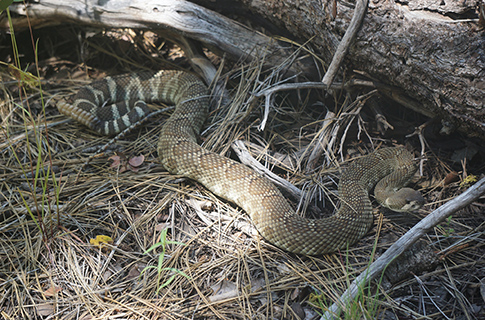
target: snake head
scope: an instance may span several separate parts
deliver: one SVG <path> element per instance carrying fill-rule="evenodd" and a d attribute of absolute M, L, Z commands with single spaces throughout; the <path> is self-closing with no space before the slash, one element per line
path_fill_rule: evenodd
<path fill-rule="evenodd" d="M 382 205 L 394 211 L 401 212 L 405 212 L 416 211 L 424 205 L 425 201 L 421 193 L 413 189 L 409 188 L 402 188 L 387 198 Z"/>

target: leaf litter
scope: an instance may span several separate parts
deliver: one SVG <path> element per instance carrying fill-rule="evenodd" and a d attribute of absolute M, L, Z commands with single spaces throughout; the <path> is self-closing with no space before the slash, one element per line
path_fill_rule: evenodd
<path fill-rule="evenodd" d="M 83 170 L 79 169 L 96 147 L 104 145 L 110 138 L 98 136 L 72 121 L 43 130 L 23 132 L 23 123 L 34 124 L 16 105 L 38 106 L 39 96 L 28 90 L 19 92 L 14 85 L 5 87 L 0 108 L 3 123 L 1 156 L 0 261 L 0 308 L 9 318 L 50 317 L 88 319 L 127 318 L 136 319 L 198 319 L 295 318 L 297 314 L 310 318 L 337 299 L 353 278 L 368 265 L 376 234 L 380 234 L 376 249 L 377 255 L 387 248 L 392 240 L 405 232 L 412 217 L 397 218 L 392 214 L 384 216 L 380 231 L 375 227 L 360 241 L 347 251 L 319 257 L 305 257 L 284 252 L 261 239 L 248 218 L 241 209 L 216 197 L 198 184 L 166 173 L 157 159 L 156 148 L 160 126 L 167 114 L 139 128 L 94 159 Z M 252 156 L 301 189 L 311 190 L 305 205 L 314 205 L 314 194 L 327 194 L 326 203 L 339 203 L 334 193 L 339 174 L 338 165 L 350 155 L 366 154 L 372 144 L 392 144 L 392 138 L 383 139 L 371 129 L 371 120 L 361 113 L 359 104 L 351 104 L 322 130 L 321 111 L 301 108 L 306 96 L 296 102 L 289 95 L 275 100 L 277 112 L 270 112 L 265 131 L 258 133 L 261 111 L 255 108 L 254 91 L 262 90 L 260 77 L 272 77 L 263 72 L 259 64 L 234 65 L 223 78 L 228 79 L 227 88 L 234 88 L 233 104 L 216 106 L 201 137 L 204 147 L 232 157 L 230 145 L 237 138 L 246 142 Z M 417 317 L 440 319 L 445 314 L 449 317 L 465 315 L 472 319 L 482 314 L 484 270 L 483 202 L 464 210 L 433 231 L 425 241 L 436 250 L 440 263 L 432 269 L 390 284 L 372 283 L 357 303 L 365 309 L 376 303 L 376 318 Z M 472 173 L 483 176 L 483 169 L 469 173 L 466 164 L 447 185 L 425 184 L 430 181 L 440 181 L 450 172 L 440 159 L 431 157 L 427 180 L 418 183 L 426 192 L 428 205 L 417 213 L 416 220 L 459 192 L 460 182 L 469 180 Z M 56 78 L 44 92 L 45 96 L 71 93 L 97 75 L 102 76 L 106 73 L 91 67 L 89 80 L 82 66 L 66 65 L 67 72 L 78 77 L 68 81 Z M 158 241 L 161 230 L 167 230 L 167 242 L 160 276 L 169 279 L 177 269 L 188 276 L 175 276 L 169 284 L 159 290 L 156 269 L 142 269 L 158 264 L 159 249 L 143 254 Z M 137 50 L 139 57 L 129 56 L 130 66 L 116 66 L 117 73 L 143 67 L 142 59 L 163 67 L 168 61 L 145 55 L 153 49 L 141 38 L 132 39 L 144 50 Z M 306 173 L 306 162 L 314 144 L 330 140 L 319 161 L 335 167 L 318 166 Z M 44 114 L 37 106 L 30 111 L 41 124 L 56 123 L 60 118 L 54 106 L 47 105 Z M 58 171 L 47 170 L 43 182 L 37 182 L 35 164 L 38 158 Z M 99 235 L 110 235 L 107 248 L 100 250 L 89 243 Z M 99 41 L 107 46 L 116 46 L 118 30 L 106 44 L 106 36 L 96 36 L 87 42 Z M 179 52 L 175 46 L 164 42 L 161 52 Z M 86 60 L 96 66 L 94 45 Z M 355 126 L 368 132 L 371 141 L 355 132 Z M 3 82 L 15 80 L 3 69 L 1 74 Z M 267 78 L 264 83 L 269 86 L 281 80 Z M 44 144 L 34 137 L 45 137 Z M 445 306 L 454 304 L 453 311 Z"/>

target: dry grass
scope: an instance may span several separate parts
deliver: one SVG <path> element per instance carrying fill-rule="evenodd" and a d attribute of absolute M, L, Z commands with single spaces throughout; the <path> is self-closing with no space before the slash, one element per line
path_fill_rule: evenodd
<path fill-rule="evenodd" d="M 269 319 L 293 318 L 304 310 L 308 320 L 338 298 L 350 281 L 370 263 L 374 249 L 378 254 L 409 227 L 380 215 L 374 229 L 350 250 L 319 257 L 307 257 L 285 253 L 260 239 L 246 215 L 238 208 L 214 196 L 198 184 L 169 175 L 157 160 L 156 147 L 160 124 L 169 114 L 153 120 L 116 143 L 111 149 L 96 157 L 82 171 L 80 166 L 110 138 L 98 136 L 74 122 L 63 123 L 54 106 L 44 104 L 54 93 L 74 91 L 87 78 L 77 71 L 86 69 L 61 60 L 45 61 L 45 65 L 55 65 L 56 74 L 62 70 L 65 77 L 42 74 L 50 78 L 48 88 L 30 87 L 2 68 L 3 91 L 1 101 L 0 202 L 0 316 L 5 319 Z M 483 239 L 483 202 L 466 210 L 432 232 L 426 241 L 433 246 L 439 259 L 432 269 L 390 284 L 384 280 L 373 283 L 353 305 L 345 307 L 349 318 L 410 319 L 478 318 L 484 315 L 479 292 L 485 278 Z M 215 107 L 202 138 L 204 146 L 230 156 L 230 143 L 235 139 L 243 139 L 283 154 L 296 154 L 293 170 L 274 169 L 300 187 L 306 185 L 313 193 L 322 194 L 335 187 L 336 170 L 323 178 L 304 174 L 306 148 L 313 148 L 312 141 L 321 141 L 321 133 L 337 138 L 325 150 L 328 162 L 336 164 L 344 134 L 347 143 L 355 139 L 355 135 L 345 129 L 347 125 L 365 127 L 359 114 L 360 104 L 339 114 L 338 130 L 321 130 L 321 121 L 316 121 L 318 110 L 309 110 L 297 105 L 308 100 L 304 93 L 296 102 L 286 95 L 277 102 L 278 111 L 270 114 L 266 131 L 257 132 L 263 101 L 255 100 L 252 95 L 264 78 L 267 85 L 279 81 L 278 77 L 269 79 L 257 65 L 244 65 L 227 74 L 235 103 Z M 157 270 L 151 269 L 141 274 L 144 267 L 157 265 L 159 250 L 144 254 L 158 239 L 163 228 L 169 228 L 168 237 L 183 244 L 167 244 L 163 267 L 181 270 L 190 277 L 178 276 L 158 292 Z M 119 61 L 117 72 L 135 69 L 145 59 L 160 65 L 168 64 L 146 53 L 155 51 L 146 43 L 142 44 L 133 39 L 140 46 L 138 62 L 130 56 L 119 56 L 113 48 L 106 50 Z M 433 183 L 425 189 L 429 204 L 419 212 L 419 218 L 459 191 L 455 184 L 445 189 Z M 146 160 L 137 170 L 121 172 L 111 167 L 108 159 L 114 152 L 122 152 L 127 159 L 142 154 Z M 107 235 L 115 241 L 101 249 L 89 243 L 98 235 Z M 444 168 L 435 166 L 435 172 L 427 171 L 429 179 L 443 176 Z M 357 152 L 369 147 L 370 143 L 348 148 Z M 172 271 L 162 271 L 161 284 L 172 275 Z M 390 142 L 370 134 L 375 144 Z M 271 159 L 266 153 L 254 154 L 261 159 Z M 352 106 L 353 100 L 345 102 L 343 106 Z M 315 171 L 326 172 L 326 168 L 318 167 Z M 71 76 L 82 80 L 66 81 Z"/>

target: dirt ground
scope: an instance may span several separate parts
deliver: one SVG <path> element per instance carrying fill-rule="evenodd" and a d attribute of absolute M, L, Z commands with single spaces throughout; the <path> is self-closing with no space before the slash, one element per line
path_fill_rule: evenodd
<path fill-rule="evenodd" d="M 277 97 L 264 131 L 257 130 L 263 116 L 264 100 L 253 95 L 283 79 L 253 63 L 227 61 L 207 52 L 214 65 L 224 65 L 220 75 L 234 102 L 223 106 L 214 96 L 210 117 L 200 138 L 205 147 L 234 159 L 230 146 L 234 140 L 245 140 L 252 155 L 272 171 L 305 191 L 311 207 L 327 211 L 331 213 L 338 199 L 335 194 L 340 173 L 350 159 L 384 146 L 405 145 L 413 150 L 425 150 L 422 172 L 411 184 L 426 197 L 426 205 L 416 213 L 394 213 L 375 205 L 374 226 L 367 235 L 351 248 L 327 255 L 314 257 L 291 254 L 273 246 L 261 238 L 241 209 L 213 195 L 198 183 L 168 174 L 158 159 L 156 149 L 160 127 L 171 111 L 156 116 L 96 154 L 112 138 L 99 135 L 57 113 L 55 100 L 75 93 L 80 87 L 105 76 L 149 69 L 177 68 L 189 70 L 189 65 L 178 47 L 152 34 L 123 30 L 99 33 L 67 26 L 17 33 L 14 46 L 10 35 L 1 34 L 0 45 L 2 88 L 0 97 L 0 319 L 317 319 L 345 290 L 351 281 L 419 220 L 466 189 L 485 174 L 485 142 L 455 133 L 445 137 L 439 134 L 439 121 L 433 121 L 373 94 L 373 98 L 395 129 L 380 133 L 372 109 L 356 102 L 369 91 L 361 88 L 347 95 L 342 92 L 337 98 L 327 97 L 316 91 L 285 92 Z M 410 251 L 389 267 L 386 274 L 362 288 L 361 293 L 353 302 L 343 307 L 341 319 L 485 319 L 485 202 L 482 198 L 437 226 Z M 328 143 L 326 153 L 312 170 L 307 170 L 308 155 L 322 136 Z M 321 129 L 327 108 L 338 118 L 327 131 Z M 422 141 L 412 131 L 425 123 Z M 151 246 L 161 241 L 160 235 L 166 235 L 164 244 L 148 252 Z M 309 216 L 319 218 L 327 213 L 310 212 Z"/>

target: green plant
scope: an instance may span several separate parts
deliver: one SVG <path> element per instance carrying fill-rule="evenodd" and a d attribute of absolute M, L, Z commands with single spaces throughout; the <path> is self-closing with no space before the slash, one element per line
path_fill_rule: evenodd
<path fill-rule="evenodd" d="M 163 262 L 165 257 L 166 249 L 167 244 L 175 244 L 184 245 L 186 244 L 177 241 L 167 240 L 167 228 L 162 230 L 160 237 L 160 241 L 156 243 L 144 252 L 144 254 L 147 254 L 160 246 L 162 250 L 158 258 L 158 266 L 148 266 L 144 268 L 141 272 L 140 276 L 148 269 L 156 268 L 158 276 L 157 279 L 158 288 L 156 292 L 157 294 L 164 287 L 170 284 L 174 280 L 177 275 L 180 275 L 190 279 L 190 277 L 182 271 L 175 268 L 163 267 Z M 166 271 L 172 272 L 172 274 L 162 285 L 160 282 L 163 276 L 161 272 Z"/>
<path fill-rule="evenodd" d="M 11 103 L 14 109 L 20 110 L 20 114 L 24 124 L 24 134 L 12 138 L 6 120 L 6 126 L 2 127 L 8 145 L 23 174 L 28 191 L 17 189 L 26 211 L 31 217 L 42 234 L 43 240 L 47 240 L 48 236 L 47 229 L 44 223 L 44 217 L 53 210 L 52 203 L 55 202 L 59 214 L 59 204 L 60 186 L 53 170 L 51 148 L 49 141 L 46 122 L 42 127 L 33 114 L 30 107 L 28 96 L 28 92 L 33 91 L 39 94 L 42 107 L 43 120 L 46 120 L 44 97 L 39 69 L 36 68 L 37 75 L 21 69 L 21 66 L 14 29 L 8 8 L 6 9 L 9 23 L 13 58 L 11 63 L 0 63 L 7 66 L 11 75 L 18 82 L 18 103 L 13 98 Z M 36 67 L 38 66 L 38 45 L 32 37 L 32 46 L 34 53 Z M 25 154 L 19 154 L 21 149 L 16 147 L 17 141 L 26 141 Z M 52 227 L 50 233 L 51 237 L 53 233 Z"/>
<path fill-rule="evenodd" d="M 383 272 L 376 285 L 372 285 L 372 281 L 363 282 L 358 288 L 358 294 L 345 305 L 341 309 L 343 314 L 336 315 L 341 319 L 377 319 L 380 303 L 379 289 L 382 282 L 384 273 Z M 314 293 L 309 294 L 309 303 L 320 310 L 324 313 L 317 312 L 322 316 L 327 312 L 332 304 L 337 300 L 343 288 L 337 287 L 337 282 L 325 281 L 324 288 L 314 288 Z M 350 268 L 349 253 L 348 248 L 345 257 L 345 265 L 342 266 L 345 271 L 346 288 L 350 287 L 352 280 L 352 271 Z M 375 253 L 377 248 L 378 235 L 375 240 L 367 267 L 365 272 L 369 272 L 369 267 L 374 260 Z"/>
<path fill-rule="evenodd" d="M 359 287 L 358 295 L 344 307 L 342 309 L 344 313 L 339 315 L 340 319 L 347 319 L 351 320 L 356 319 L 375 319 L 378 312 L 379 304 L 379 290 L 374 290 L 370 284 Z M 322 290 L 315 288 L 313 293 L 310 294 L 308 302 L 316 308 L 321 310 L 322 312 L 317 311 L 321 317 L 324 311 L 325 313 L 333 303 L 333 299 L 331 297 L 327 297 L 328 289 Z M 333 288 L 331 292 L 338 292 L 337 288 Z M 380 285 L 380 281 L 378 285 Z"/>
<path fill-rule="evenodd" d="M 445 237 L 449 237 L 451 234 L 455 232 L 454 228 L 451 227 L 451 224 L 452 216 L 449 216 L 446 220 L 446 227 L 442 228 L 444 229 L 444 235 Z"/>
<path fill-rule="evenodd" d="M 0 3 L 0 13 L 1 13 L 6 9 L 14 2 L 21 2 L 24 0 L 1 0 Z"/>

